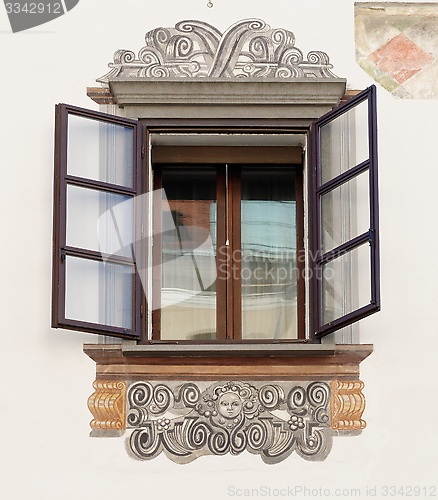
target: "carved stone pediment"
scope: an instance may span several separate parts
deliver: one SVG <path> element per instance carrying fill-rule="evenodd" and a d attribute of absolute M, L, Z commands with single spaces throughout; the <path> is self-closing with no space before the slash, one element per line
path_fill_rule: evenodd
<path fill-rule="evenodd" d="M 332 66 L 326 53 L 319 51 L 310 51 L 305 58 L 302 51 L 296 46 L 294 33 L 284 28 L 271 29 L 264 21 L 257 19 L 247 19 L 235 23 L 223 33 L 206 22 L 188 20 L 177 23 L 175 28 L 157 28 L 145 34 L 146 45 L 139 50 L 137 57 L 133 51 L 121 49 L 114 54 L 114 61 L 109 64 L 111 71 L 96 81 L 105 83 L 114 78 L 125 78 L 129 77 L 146 78 L 270 78 L 278 79 L 309 78 L 337 78 L 331 71 Z"/>

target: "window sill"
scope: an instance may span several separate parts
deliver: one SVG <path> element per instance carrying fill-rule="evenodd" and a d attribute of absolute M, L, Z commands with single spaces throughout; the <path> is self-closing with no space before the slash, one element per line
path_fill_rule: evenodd
<path fill-rule="evenodd" d="M 93 415 L 91 436 L 98 437 L 120 436 L 127 432 L 127 450 L 135 459 L 148 460 L 156 457 L 164 450 L 168 458 L 178 463 L 187 463 L 204 454 L 223 455 L 227 450 L 234 454 L 247 450 L 259 454 L 266 463 L 277 463 L 295 451 L 306 460 L 324 460 L 330 451 L 333 437 L 339 434 L 355 435 L 365 429 L 366 423 L 362 418 L 365 407 L 365 398 L 362 392 L 364 384 L 359 379 L 359 365 L 372 351 L 372 345 L 319 345 L 289 344 L 286 349 L 274 346 L 262 353 L 253 346 L 192 346 L 190 354 L 186 346 L 164 345 L 137 346 L 132 343 L 120 344 L 84 345 L 84 352 L 96 362 L 96 379 L 93 385 L 95 392 L 88 398 L 88 407 Z M 228 448 L 221 448 L 220 442 L 228 443 Z"/>
<path fill-rule="evenodd" d="M 372 353 L 373 345 L 353 345 L 301 344 L 254 344 L 178 345 L 166 344 L 138 345 L 133 342 L 126 342 L 122 344 L 84 344 L 84 352 L 96 362 L 96 379 L 115 380 L 150 380 L 167 379 L 194 380 L 223 380 L 235 378 L 257 380 L 320 380 L 359 379 L 359 364 Z"/>

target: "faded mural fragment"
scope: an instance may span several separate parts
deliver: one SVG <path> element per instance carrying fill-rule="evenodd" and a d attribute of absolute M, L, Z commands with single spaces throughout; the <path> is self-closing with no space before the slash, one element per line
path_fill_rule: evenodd
<path fill-rule="evenodd" d="M 355 3 L 355 23 L 356 59 L 359 65 L 381 86 L 398 98 L 438 98 L 438 3 L 394 3 L 377 2 L 373 3 Z"/>

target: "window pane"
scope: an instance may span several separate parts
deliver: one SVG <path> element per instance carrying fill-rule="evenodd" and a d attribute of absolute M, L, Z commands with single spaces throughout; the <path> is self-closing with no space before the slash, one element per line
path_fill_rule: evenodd
<path fill-rule="evenodd" d="M 323 324 L 326 324 L 371 303 L 371 276 L 370 245 L 366 243 L 322 266 L 322 312 Z"/>
<path fill-rule="evenodd" d="M 128 127 L 73 115 L 69 115 L 68 132 L 68 147 L 67 174 L 128 187 L 133 187 L 134 130 Z"/>
<path fill-rule="evenodd" d="M 68 256 L 66 256 L 66 282 L 65 307 L 67 319 L 75 320 L 123 328 L 132 329 L 133 270 L 131 266 L 91 260 Z"/>
<path fill-rule="evenodd" d="M 296 220 L 295 175 L 293 169 L 288 169 L 271 167 L 267 169 L 242 167 L 241 182 L 242 199 L 241 204 L 241 239 L 242 261 L 241 269 L 242 307 L 242 339 L 270 339 L 297 338 L 297 279 L 296 256 Z"/>
<path fill-rule="evenodd" d="M 325 183 L 353 167 L 365 161 L 369 158 L 368 126 L 368 101 L 366 100 L 356 106 L 328 123 L 321 127 L 320 145 L 321 177 L 319 180 L 321 185 Z"/>
<path fill-rule="evenodd" d="M 214 168 L 176 168 L 162 167 L 162 187 L 168 199 L 162 201 L 161 268 L 161 339 L 171 339 L 200 340 L 216 338 L 216 258 L 212 243 L 211 233 L 215 231 L 217 206 L 216 199 L 216 173 Z"/>
<path fill-rule="evenodd" d="M 327 193 L 321 197 L 321 236 L 322 250 L 323 254 L 356 237 L 367 232 L 370 227 L 369 184 L 369 172 L 366 171 L 347 182 Z"/>
<path fill-rule="evenodd" d="M 107 254 L 118 254 L 128 257 L 132 256 L 131 244 L 133 240 L 133 206 L 131 197 L 76 186 L 67 185 L 67 216 L 66 237 L 67 245 L 101 252 Z"/>

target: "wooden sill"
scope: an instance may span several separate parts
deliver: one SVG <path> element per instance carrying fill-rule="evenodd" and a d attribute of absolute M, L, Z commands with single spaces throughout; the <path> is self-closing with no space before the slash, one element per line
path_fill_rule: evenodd
<path fill-rule="evenodd" d="M 373 350 L 373 345 L 309 345 L 297 344 L 285 350 L 283 346 L 272 346 L 269 351 L 263 345 L 263 352 L 257 347 L 237 351 L 239 346 L 216 348 L 195 346 L 178 350 L 182 346 L 164 345 L 143 346 L 116 344 L 84 344 L 84 352 L 96 362 L 96 380 L 122 380 L 126 381 L 143 380 L 227 380 L 231 379 L 250 380 L 357 380 L 359 376 L 359 365 Z"/>

